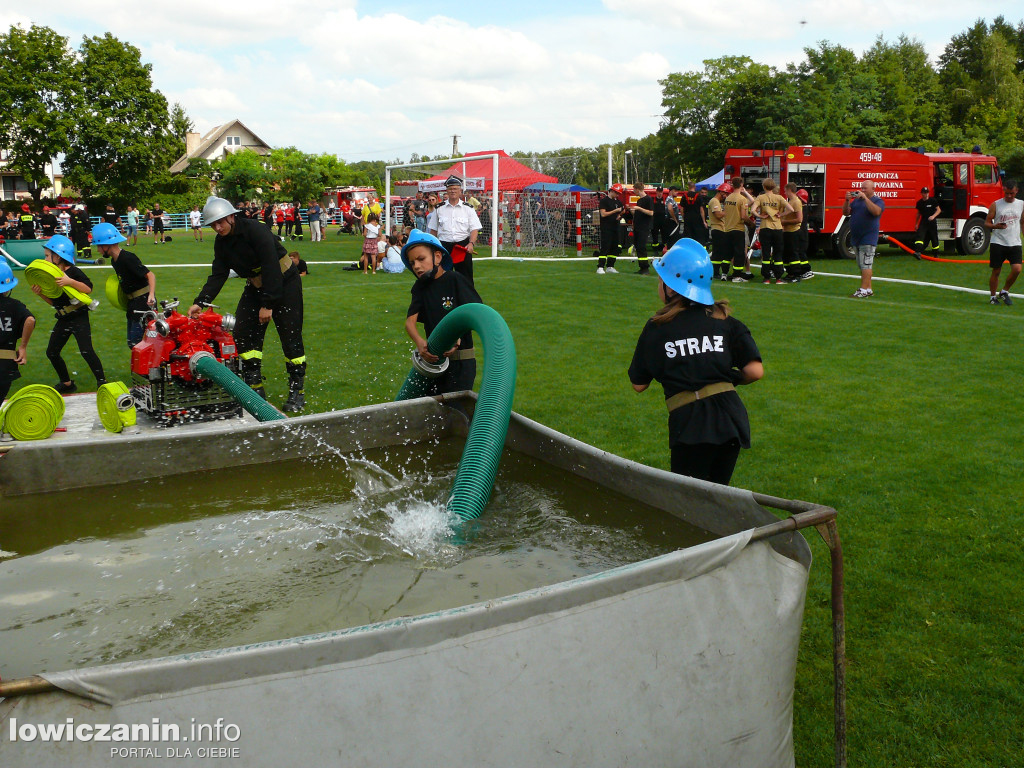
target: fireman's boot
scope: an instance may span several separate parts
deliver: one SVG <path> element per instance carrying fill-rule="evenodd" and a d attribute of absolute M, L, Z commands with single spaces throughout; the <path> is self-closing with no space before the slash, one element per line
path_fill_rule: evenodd
<path fill-rule="evenodd" d="M 242 377 L 243 382 L 252 388 L 261 398 L 266 399 L 266 394 L 261 369 L 261 359 L 256 358 L 242 360 Z"/>
<path fill-rule="evenodd" d="M 295 413 L 303 410 L 305 406 L 304 391 L 304 376 L 306 366 L 304 362 L 300 364 L 286 363 L 289 380 L 289 392 L 288 397 L 282 409 L 286 413 Z"/>

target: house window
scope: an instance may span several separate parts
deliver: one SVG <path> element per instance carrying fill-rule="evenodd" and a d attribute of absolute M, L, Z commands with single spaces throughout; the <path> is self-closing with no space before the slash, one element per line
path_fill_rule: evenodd
<path fill-rule="evenodd" d="M 240 136 L 227 136 L 227 146 L 231 147 L 232 146 L 236 146 L 236 147 L 241 145 L 241 140 Z"/>

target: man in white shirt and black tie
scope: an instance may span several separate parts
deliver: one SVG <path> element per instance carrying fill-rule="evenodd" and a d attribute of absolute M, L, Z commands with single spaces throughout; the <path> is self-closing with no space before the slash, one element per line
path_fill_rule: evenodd
<path fill-rule="evenodd" d="M 430 233 L 438 238 L 445 249 L 452 255 L 455 271 L 462 274 L 473 284 L 473 272 L 472 259 L 481 225 L 479 218 L 475 210 L 461 199 L 463 190 L 461 179 L 453 175 L 446 180 L 447 203 L 437 207 L 429 216 L 427 225 Z M 458 259 L 463 253 L 465 258 Z"/>

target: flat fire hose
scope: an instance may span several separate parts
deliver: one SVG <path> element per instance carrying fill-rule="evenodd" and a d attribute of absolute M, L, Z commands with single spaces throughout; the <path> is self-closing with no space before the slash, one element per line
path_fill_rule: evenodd
<path fill-rule="evenodd" d="M 25 267 L 25 277 L 31 285 L 40 287 L 42 294 L 48 298 L 53 299 L 59 297 L 62 292 L 71 299 L 93 308 L 93 304 L 98 305 L 90 296 L 70 286 L 60 287 L 56 286 L 56 279 L 64 274 L 59 267 L 43 259 L 35 259 Z"/>
<path fill-rule="evenodd" d="M 0 430 L 8 433 L 17 440 L 21 441 L 45 439 L 51 436 L 64 416 L 65 408 L 63 397 L 53 388 L 47 385 L 35 384 L 24 387 L 11 397 L 0 412 Z"/>
<path fill-rule="evenodd" d="M 137 415 L 135 402 L 126 385 L 118 380 L 102 385 L 97 391 L 97 408 L 101 422 L 108 432 L 119 433 L 125 428 L 136 424 Z"/>
<path fill-rule="evenodd" d="M 887 240 L 893 245 L 903 250 L 918 259 L 922 259 L 935 262 L 959 264 L 989 264 L 989 260 L 951 259 L 931 256 L 912 249 L 893 237 L 881 232 L 880 236 Z"/>
<path fill-rule="evenodd" d="M 108 277 L 105 283 L 105 292 L 108 302 L 112 305 L 123 311 L 127 311 L 128 300 L 121 286 L 116 273 L 112 273 Z"/>

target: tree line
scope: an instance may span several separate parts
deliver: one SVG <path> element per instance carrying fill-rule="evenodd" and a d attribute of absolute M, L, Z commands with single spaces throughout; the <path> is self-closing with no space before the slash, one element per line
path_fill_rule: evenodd
<path fill-rule="evenodd" d="M 777 69 L 741 55 L 705 60 L 702 69 L 671 74 L 661 81 L 663 118 L 658 132 L 588 148 L 572 147 L 537 153 L 516 151 L 511 154 L 532 167 L 596 190 L 607 181 L 608 149 L 612 150 L 613 178 L 621 180 L 626 163 L 630 180 L 683 185 L 720 171 L 727 148 L 799 144 L 972 149 L 975 145 L 996 156 L 1011 178 L 1024 174 L 1024 20 L 1014 25 L 1001 16 L 989 23 L 982 19 L 949 40 L 937 62 L 931 62 L 922 42 L 903 36 L 892 42 L 881 37 L 863 54 L 823 41 L 804 50 L 804 59 Z M 185 151 L 185 136 L 194 126 L 179 103 L 169 109 L 165 97 L 152 86 L 151 65 L 142 62 L 139 49 L 110 35 L 84 37 L 77 50 L 51 28 L 32 25 L 28 30 L 16 25 L 0 36 L 0 115 L 0 147 L 7 151 L 7 166 L 23 175 L 35 200 L 50 183 L 45 168 L 54 158 L 61 157 L 65 183 L 88 201 L 144 204 L 158 198 L 165 207 L 188 208 L 204 200 L 213 182 L 230 199 L 270 201 L 317 198 L 326 186 L 371 185 L 383 192 L 385 166 L 401 160 L 347 163 L 330 154 L 309 155 L 291 147 L 273 150 L 268 156 L 239 150 L 216 162 L 193 161 L 184 173 L 172 176 L 168 169 Z M 409 162 L 432 159 L 414 154 Z"/>
<path fill-rule="evenodd" d="M 204 201 L 213 184 L 232 199 L 265 201 L 319 198 L 325 187 L 369 182 L 369 174 L 350 168 L 334 155 L 309 155 L 291 147 L 273 150 L 266 158 L 250 151 L 237 151 L 216 162 L 192 161 L 185 173 L 171 175 L 168 168 L 186 151 L 186 135 L 195 127 L 180 103 L 169 108 L 165 96 L 153 87 L 150 64 L 142 62 L 139 49 L 108 34 L 84 38 L 76 50 L 67 39 L 49 27 L 33 25 L 27 29 L 16 25 L 0 36 L 0 95 L 0 147 L 6 151 L 6 167 L 22 175 L 36 203 L 51 182 L 46 167 L 59 157 L 65 185 L 91 204 L 113 203 L 119 209 L 130 203 L 148 208 L 158 198 L 165 208 L 187 209 Z"/>

